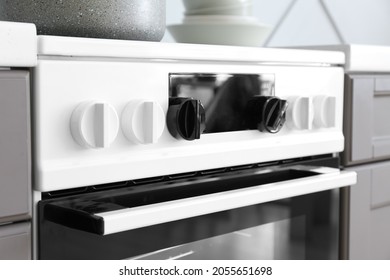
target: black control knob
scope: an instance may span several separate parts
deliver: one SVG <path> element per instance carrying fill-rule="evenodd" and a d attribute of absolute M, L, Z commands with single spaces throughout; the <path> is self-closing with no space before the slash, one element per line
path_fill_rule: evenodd
<path fill-rule="evenodd" d="M 199 139 L 205 128 L 205 111 L 203 106 L 200 101 L 195 99 L 189 98 L 174 97 L 169 99 L 169 107 L 167 115 L 167 126 L 170 134 L 176 138 L 181 138 L 189 141 Z"/>
<path fill-rule="evenodd" d="M 276 133 L 280 131 L 284 124 L 286 120 L 286 113 L 288 105 L 287 101 L 274 96 L 256 96 L 248 101 L 247 107 L 247 111 L 248 129 L 257 129 L 262 132 Z"/>

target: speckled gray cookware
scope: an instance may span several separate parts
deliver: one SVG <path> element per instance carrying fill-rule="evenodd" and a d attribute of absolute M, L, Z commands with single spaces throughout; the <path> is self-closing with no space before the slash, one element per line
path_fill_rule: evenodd
<path fill-rule="evenodd" d="M 38 34 L 51 35 L 102 38 L 155 41 L 160 41 L 164 35 L 165 29 L 165 0 L 0 0 L 0 20 L 9 21 L 36 23 Z"/>

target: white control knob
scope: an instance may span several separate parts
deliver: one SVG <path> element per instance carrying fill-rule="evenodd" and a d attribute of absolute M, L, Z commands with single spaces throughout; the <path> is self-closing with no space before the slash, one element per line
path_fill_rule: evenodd
<path fill-rule="evenodd" d="M 336 123 L 336 97 L 332 96 L 317 96 L 319 97 L 315 97 L 314 101 L 315 113 L 314 122 L 317 127 L 324 128 L 328 128 L 335 127 Z"/>
<path fill-rule="evenodd" d="M 165 127 L 165 117 L 164 112 L 162 108 L 158 103 L 154 101 L 141 100 L 137 100 L 129 103 L 125 108 L 122 114 L 121 122 L 122 124 L 122 129 L 125 135 L 129 140 L 134 142 L 138 144 L 151 144 L 156 143 L 161 136 Z"/>
<path fill-rule="evenodd" d="M 313 125 L 314 114 L 313 103 L 312 98 L 308 97 L 294 97 L 287 99 L 290 105 L 288 113 L 288 119 L 289 119 L 288 123 L 294 128 L 302 130 L 311 130 Z"/>
<path fill-rule="evenodd" d="M 71 132 L 74 139 L 78 144 L 84 147 L 97 149 L 100 148 L 107 148 L 115 139 L 119 130 L 119 119 L 115 109 L 109 104 L 103 102 L 93 101 L 87 101 L 80 104 L 73 112 L 71 119 Z"/>

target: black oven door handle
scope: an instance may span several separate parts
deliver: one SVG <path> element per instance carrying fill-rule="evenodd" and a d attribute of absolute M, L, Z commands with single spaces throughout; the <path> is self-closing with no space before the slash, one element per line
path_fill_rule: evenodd
<path fill-rule="evenodd" d="M 159 224 L 218 212 L 242 207 L 264 203 L 302 195 L 354 185 L 356 181 L 356 173 L 352 171 L 341 171 L 337 169 L 325 167 L 311 168 L 310 171 L 315 171 L 314 176 L 259 185 L 238 189 L 193 197 L 129 208 L 109 202 L 95 201 L 84 201 L 81 206 L 76 203 L 49 203 L 45 205 L 45 219 L 70 227 L 102 235 L 107 235 Z M 309 167 L 302 166 L 295 169 L 305 170 Z"/>

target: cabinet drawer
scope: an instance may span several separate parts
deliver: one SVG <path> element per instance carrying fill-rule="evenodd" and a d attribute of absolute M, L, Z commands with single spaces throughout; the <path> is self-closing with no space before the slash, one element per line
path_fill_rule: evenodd
<path fill-rule="evenodd" d="M 29 76 L 29 71 L 5 70 L 1 70 L 0 73 L 0 169 L 0 223 L 23 220 L 25 220 L 31 217 L 31 156 L 30 147 L 31 143 L 30 130 Z"/>
<path fill-rule="evenodd" d="M 372 169 L 372 175 L 371 198 L 371 208 L 378 208 L 384 206 L 390 206 L 390 164 L 383 164 L 385 165 L 380 164 L 375 168 Z"/>
<path fill-rule="evenodd" d="M 13 224 L 0 226 L 0 260 L 16 260 L 31 259 L 31 223 L 19 223 Z"/>
<path fill-rule="evenodd" d="M 357 163 L 368 162 L 390 158 L 390 75 L 373 75 L 369 76 L 363 75 L 346 75 L 345 101 L 344 132 L 346 142 L 344 156 L 343 160 L 345 165 Z"/>
<path fill-rule="evenodd" d="M 350 206 L 349 249 L 349 257 L 352 259 L 390 259 L 390 241 L 389 243 L 390 230 L 390 161 L 378 163 L 362 165 L 356 167 L 352 167 L 348 169 L 357 172 L 358 176 L 357 184 L 350 189 Z"/>

